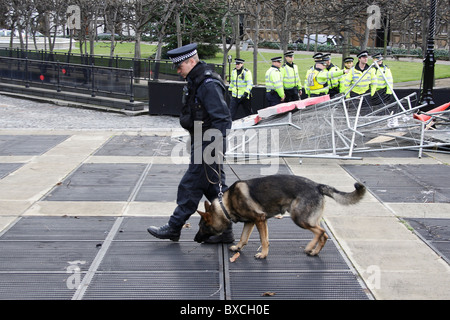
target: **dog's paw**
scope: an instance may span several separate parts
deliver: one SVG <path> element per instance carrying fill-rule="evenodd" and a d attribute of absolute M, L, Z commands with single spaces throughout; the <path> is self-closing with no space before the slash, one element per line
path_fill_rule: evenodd
<path fill-rule="evenodd" d="M 257 259 L 265 259 L 267 256 L 267 254 L 260 253 L 256 253 L 254 257 Z"/>
<path fill-rule="evenodd" d="M 305 250 L 305 253 L 309 256 L 317 256 L 319 252 L 320 251 L 318 251 L 314 249 L 315 250 Z"/>
<path fill-rule="evenodd" d="M 241 248 L 236 245 L 232 245 L 234 246 L 230 246 L 229 249 L 229 250 L 233 252 L 237 252 L 241 250 Z"/>

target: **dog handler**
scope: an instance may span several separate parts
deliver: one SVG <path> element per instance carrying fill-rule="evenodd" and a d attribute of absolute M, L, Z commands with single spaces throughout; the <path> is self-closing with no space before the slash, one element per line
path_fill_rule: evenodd
<path fill-rule="evenodd" d="M 207 66 L 205 62 L 199 60 L 196 42 L 179 48 L 168 51 L 169 57 L 180 75 L 188 81 L 183 91 L 183 106 L 180 121 L 181 126 L 190 132 L 191 138 L 191 151 L 189 167 L 179 183 L 177 197 L 177 206 L 173 213 L 170 217 L 168 223 L 160 227 L 151 226 L 147 229 L 150 234 L 160 239 L 169 239 L 173 241 L 179 240 L 182 227 L 192 214 L 196 212 L 200 201 L 203 195 L 210 201 L 218 197 L 220 191 L 218 171 L 221 175 L 222 192 L 227 189 L 222 165 L 219 166 L 217 162 L 205 161 L 203 152 L 209 145 L 213 144 L 214 140 L 203 139 L 203 133 L 209 129 L 215 129 L 222 134 L 223 154 L 216 154 L 214 158 L 222 157 L 225 152 L 226 134 L 232 123 L 229 109 L 224 99 L 225 87 L 221 78 Z M 210 238 L 205 242 L 212 243 L 224 242 L 229 243 L 234 241 L 231 225 L 223 234 Z M 194 136 L 198 140 L 198 136 L 194 134 L 194 129 L 203 131 L 201 141 L 195 141 Z M 197 149 L 201 145 L 201 159 L 198 161 Z"/>

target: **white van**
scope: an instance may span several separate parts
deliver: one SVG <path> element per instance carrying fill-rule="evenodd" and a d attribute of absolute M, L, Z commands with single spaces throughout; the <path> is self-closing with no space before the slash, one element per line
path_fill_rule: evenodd
<path fill-rule="evenodd" d="M 317 43 L 320 45 L 329 45 L 336 46 L 340 45 L 342 39 L 341 38 L 343 37 L 332 35 L 318 34 L 317 37 Z M 309 37 L 309 43 L 310 45 L 314 45 L 316 41 L 316 34 L 310 34 Z M 308 35 L 305 35 L 303 41 L 304 45 L 308 43 Z"/>

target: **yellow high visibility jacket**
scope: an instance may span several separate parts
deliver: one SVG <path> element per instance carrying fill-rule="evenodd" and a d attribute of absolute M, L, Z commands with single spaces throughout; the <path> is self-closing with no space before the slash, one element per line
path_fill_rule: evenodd
<path fill-rule="evenodd" d="M 343 76 L 339 76 L 337 77 L 332 77 L 328 78 L 328 86 L 330 90 L 332 89 L 339 88 L 340 78 Z M 332 63 L 328 69 L 327 67 L 328 72 L 333 72 L 328 74 L 331 75 L 335 72 L 340 71 L 341 69 L 333 64 Z"/>
<path fill-rule="evenodd" d="M 241 98 L 244 94 L 244 93 L 248 93 L 247 99 L 250 99 L 250 94 L 253 87 L 252 73 L 249 69 L 244 68 L 238 76 L 238 70 L 234 69 L 231 74 L 230 82 L 229 87 L 229 91 L 231 91 L 233 97 L 237 98 Z"/>
<path fill-rule="evenodd" d="M 344 70 L 332 71 L 327 71 L 327 69 L 322 70 L 312 67 L 307 72 L 305 82 L 305 91 L 308 96 L 311 96 L 311 94 L 319 95 L 324 94 L 328 94 L 329 90 L 328 81 L 335 79 L 339 79 L 344 73 Z"/>
<path fill-rule="evenodd" d="M 291 89 L 296 87 L 300 90 L 302 88 L 297 65 L 293 64 L 292 67 L 286 63 L 282 66 L 281 71 L 283 81 L 283 85 L 285 89 Z"/>
<path fill-rule="evenodd" d="M 359 63 L 357 65 L 350 69 L 349 73 L 345 76 L 343 88 L 345 92 L 358 81 L 358 79 L 362 78 L 351 91 L 357 94 L 363 94 L 367 92 L 371 88 L 372 82 L 372 72 L 368 72 L 363 76 L 364 72 L 370 67 L 367 64 L 364 70 L 359 69 Z"/>
<path fill-rule="evenodd" d="M 375 93 L 375 92 L 381 89 L 383 89 L 387 87 L 386 93 L 388 94 L 392 94 L 392 90 L 389 88 L 393 88 L 393 79 L 391 71 L 389 67 L 385 65 L 382 65 L 378 67 L 380 68 L 374 67 L 371 69 L 372 73 L 372 80 L 371 93 L 372 97 Z M 383 73 L 386 78 L 386 80 L 384 79 L 383 75 Z M 388 82 L 386 82 L 387 79 Z M 389 87 L 388 85 L 389 82 Z"/>
<path fill-rule="evenodd" d="M 284 93 L 283 84 L 280 70 L 276 67 L 272 66 L 266 71 L 265 78 L 266 92 L 270 92 L 273 90 L 281 97 L 279 98 L 284 98 L 285 94 Z"/>

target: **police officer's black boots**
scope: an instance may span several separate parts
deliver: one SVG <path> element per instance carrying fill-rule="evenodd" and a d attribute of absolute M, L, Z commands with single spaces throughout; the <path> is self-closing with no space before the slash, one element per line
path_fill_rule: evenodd
<path fill-rule="evenodd" d="M 168 223 L 160 227 L 150 226 L 147 230 L 150 234 L 157 238 L 162 239 L 169 239 L 173 241 L 178 241 L 180 237 L 181 230 L 171 227 Z"/>
<path fill-rule="evenodd" d="M 203 242 L 208 244 L 227 243 L 233 243 L 235 239 L 234 240 L 234 235 L 232 229 L 232 224 L 230 223 L 229 227 L 221 234 L 220 235 L 212 236 L 205 241 Z"/>

